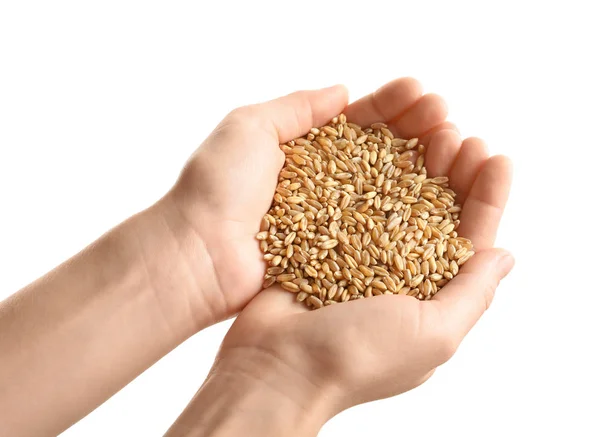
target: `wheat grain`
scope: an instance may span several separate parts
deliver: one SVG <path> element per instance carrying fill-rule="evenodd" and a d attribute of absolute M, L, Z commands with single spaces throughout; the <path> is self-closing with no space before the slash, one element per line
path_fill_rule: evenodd
<path fill-rule="evenodd" d="M 461 207 L 455 201 L 456 193 L 449 188 L 449 180 L 446 176 L 428 177 L 425 165 L 425 148 L 416 138 L 406 139 L 396 138 L 385 123 L 375 123 L 366 128 L 350 123 L 342 113 L 323 128 L 312 128 L 306 136 L 280 146 L 286 157 L 270 209 L 261 222 L 256 238 L 268 264 L 263 284 L 265 288 L 277 283 L 285 290 L 296 294 L 296 300 L 316 309 L 336 303 L 385 294 L 403 294 L 427 301 L 454 277 L 474 253 L 472 242 L 457 234 Z"/>

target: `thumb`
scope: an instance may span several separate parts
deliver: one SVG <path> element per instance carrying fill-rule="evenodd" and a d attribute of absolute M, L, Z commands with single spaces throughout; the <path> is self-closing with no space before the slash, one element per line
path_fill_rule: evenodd
<path fill-rule="evenodd" d="M 318 90 L 299 91 L 274 100 L 251 106 L 256 110 L 256 114 L 267 123 L 267 128 L 272 129 L 273 134 L 277 136 L 279 143 L 283 143 L 304 135 L 313 127 L 319 127 L 324 125 L 344 110 L 348 102 L 348 91 L 342 84 Z"/>
<path fill-rule="evenodd" d="M 514 264 L 514 259 L 508 251 L 501 249 L 488 249 L 477 253 L 462 267 L 460 273 L 432 298 L 431 302 L 438 305 L 440 313 L 448 324 L 447 329 L 462 339 L 490 306 L 499 283 L 511 270 Z"/>

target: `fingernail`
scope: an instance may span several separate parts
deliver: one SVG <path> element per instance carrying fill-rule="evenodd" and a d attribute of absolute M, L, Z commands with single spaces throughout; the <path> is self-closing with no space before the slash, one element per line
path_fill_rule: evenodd
<path fill-rule="evenodd" d="M 515 263 L 515 260 L 511 253 L 507 253 L 500 257 L 497 262 L 497 267 L 499 271 L 501 280 L 512 270 Z"/>

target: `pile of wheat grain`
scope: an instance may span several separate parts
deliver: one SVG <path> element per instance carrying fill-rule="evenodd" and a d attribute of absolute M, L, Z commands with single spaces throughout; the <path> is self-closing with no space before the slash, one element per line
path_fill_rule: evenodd
<path fill-rule="evenodd" d="M 425 166 L 425 147 L 415 138 L 408 140 L 395 138 L 384 123 L 376 123 L 366 129 L 347 121 L 343 113 L 326 126 L 312 129 L 308 135 L 280 146 L 286 157 L 271 208 L 262 221 L 258 239 L 268 265 L 263 286 L 268 287 L 277 282 L 286 290 L 297 294 L 297 300 L 315 309 L 335 303 L 383 294 L 405 294 L 426 301 L 458 273 L 460 267 L 474 254 L 472 242 L 457 235 L 461 207 L 455 203 L 455 194 L 448 186 L 448 177 L 428 178 Z"/>

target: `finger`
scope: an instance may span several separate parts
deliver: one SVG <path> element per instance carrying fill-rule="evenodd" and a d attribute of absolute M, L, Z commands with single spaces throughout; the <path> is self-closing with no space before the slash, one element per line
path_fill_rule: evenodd
<path fill-rule="evenodd" d="M 439 96 L 435 94 L 426 94 L 419 99 L 414 105 L 396 119 L 389 123 L 391 130 L 399 137 L 408 139 L 419 136 L 427 132 L 445 121 L 448 113 L 448 109 L 444 100 Z"/>
<path fill-rule="evenodd" d="M 494 156 L 487 160 L 478 174 L 466 200 L 465 200 L 461 214 L 460 234 L 470 239 L 477 250 L 487 249 L 493 246 L 500 220 L 509 195 L 512 176 L 512 165 L 509 159 L 503 156 Z"/>
<path fill-rule="evenodd" d="M 460 135 L 455 130 L 445 129 L 439 131 L 432 136 L 427 148 L 425 161 L 428 177 L 447 176 L 459 152 L 462 142 Z"/>
<path fill-rule="evenodd" d="M 473 137 L 463 140 L 459 153 L 449 173 L 450 185 L 453 190 L 457 192 L 456 203 L 462 203 L 466 198 L 477 175 L 483 164 L 488 157 L 488 151 L 485 142 L 478 138 Z"/>
<path fill-rule="evenodd" d="M 460 273 L 443 288 L 428 302 L 424 302 L 426 311 L 439 311 L 444 329 L 458 343 L 468 332 L 490 306 L 494 296 L 497 285 L 510 271 L 514 264 L 514 259 L 507 251 L 500 249 L 489 249 L 477 253 L 461 268 Z"/>
<path fill-rule="evenodd" d="M 436 133 L 445 130 L 452 130 L 459 134 L 459 130 L 453 122 L 445 121 L 431 129 L 426 133 L 419 135 L 419 144 L 429 145 L 432 138 Z"/>
<path fill-rule="evenodd" d="M 408 77 L 393 80 L 369 95 L 365 96 L 348 106 L 345 111 L 348 120 L 364 127 L 369 126 L 376 122 L 386 122 L 397 117 L 418 101 L 422 94 L 422 88 L 420 83 L 415 79 Z"/>
<path fill-rule="evenodd" d="M 304 135 L 313 127 L 322 126 L 326 124 L 333 118 L 343 111 L 348 101 L 348 91 L 342 84 L 319 90 L 301 91 L 290 94 L 280 98 L 249 107 L 256 110 L 256 114 L 277 137 L 279 142 L 283 143 Z"/>

